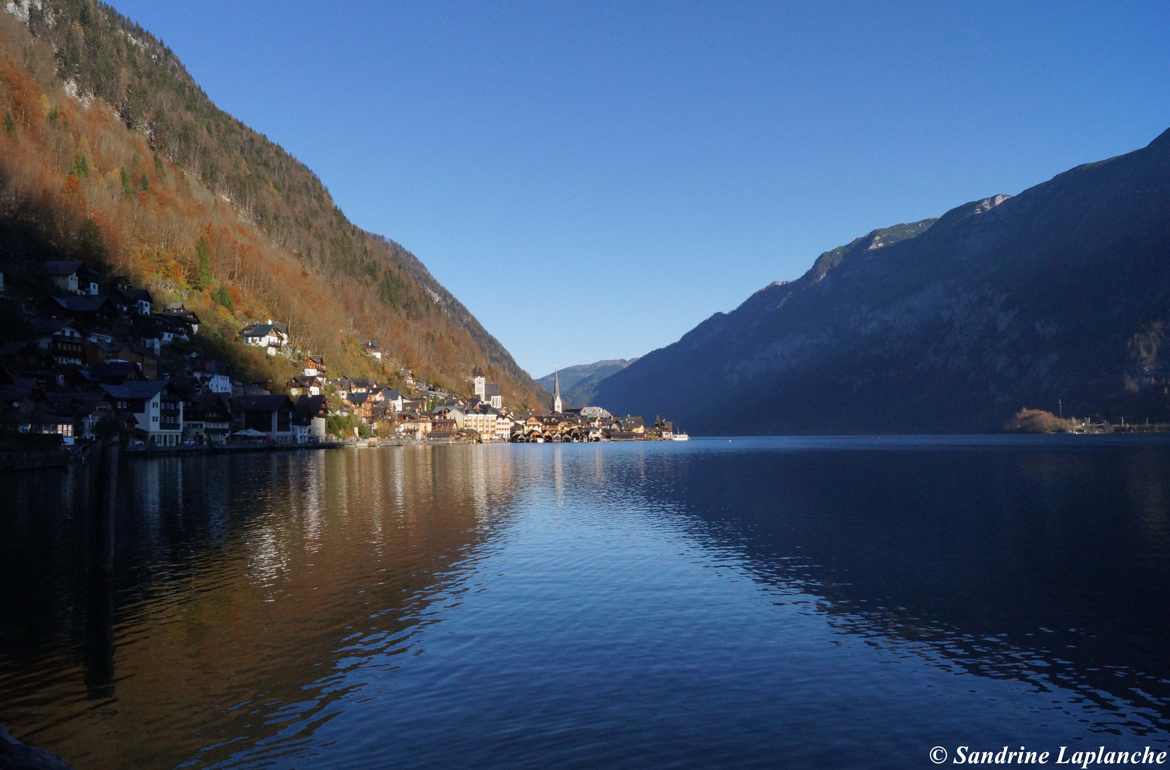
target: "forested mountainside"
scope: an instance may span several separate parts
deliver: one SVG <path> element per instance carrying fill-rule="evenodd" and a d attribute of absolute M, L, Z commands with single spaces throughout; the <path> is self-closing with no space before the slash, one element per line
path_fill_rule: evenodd
<path fill-rule="evenodd" d="M 563 402 L 567 407 L 584 407 L 593 403 L 597 385 L 604 379 L 628 366 L 638 359 L 608 359 L 587 364 L 575 365 L 559 370 L 559 376 Z M 554 380 L 558 373 L 554 372 L 536 380 L 550 396 L 554 391 Z"/>
<path fill-rule="evenodd" d="M 1104 161 L 1079 166 L 1013 197 L 999 195 L 961 206 L 934 220 L 882 229 L 822 255 L 800 280 L 764 287 L 731 313 L 716 313 L 672 345 L 650 353 L 598 385 L 597 403 L 617 412 L 667 413 L 692 432 L 771 433 L 948 432 L 998 430 L 1017 408 L 1038 407 L 1073 415 L 1160 421 L 1170 418 L 1170 134 L 1169 130 L 1142 149 Z"/>
<path fill-rule="evenodd" d="M 230 336 L 247 320 L 274 318 L 289 324 L 298 346 L 321 353 L 336 363 L 360 366 L 362 341 L 375 338 L 388 354 L 387 363 L 409 367 L 434 382 L 460 389 L 476 365 L 501 385 L 511 404 L 539 403 L 541 391 L 495 338 L 402 246 L 350 224 L 315 174 L 276 144 L 217 108 L 162 42 L 109 7 L 91 0 L 12 0 L 0 8 L 0 224 L 0 257 L 31 260 L 69 256 L 127 275 L 163 297 L 207 314 L 211 333 Z"/>

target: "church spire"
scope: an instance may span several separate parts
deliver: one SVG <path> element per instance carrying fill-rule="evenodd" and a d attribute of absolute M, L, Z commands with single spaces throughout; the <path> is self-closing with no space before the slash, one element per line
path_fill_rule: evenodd
<path fill-rule="evenodd" d="M 563 407 L 560 389 L 559 378 L 559 370 L 556 370 L 554 376 L 554 392 L 553 411 L 556 415 L 562 413 L 562 407 Z"/>

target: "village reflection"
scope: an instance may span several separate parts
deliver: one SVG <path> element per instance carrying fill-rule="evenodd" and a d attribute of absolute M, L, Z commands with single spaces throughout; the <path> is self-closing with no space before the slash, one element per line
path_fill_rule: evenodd
<path fill-rule="evenodd" d="M 611 629 L 623 653 L 653 658 L 668 640 L 686 640 L 713 671 L 770 687 L 793 682 L 770 673 L 786 653 L 747 673 L 721 657 L 727 629 L 744 629 L 745 618 L 704 600 L 738 579 L 769 599 L 750 619 L 782 635 L 793 626 L 827 630 L 833 641 L 817 664 L 819 676 L 839 675 L 838 643 L 882 651 L 849 687 L 899 688 L 898 679 L 879 679 L 890 657 L 959 676 L 1005 681 L 1086 705 L 1069 720 L 1097 733 L 1148 734 L 1170 731 L 1170 668 L 1160 644 L 1170 633 L 1164 608 L 1170 599 L 1170 445 L 1098 446 L 1091 453 L 1045 440 L 995 448 L 785 440 L 738 440 L 734 443 L 425 446 L 132 462 L 122 488 L 114 575 L 101 579 L 86 486 L 64 473 L 29 476 L 7 490 L 13 511 L 0 522 L 0 678 L 0 721 L 84 767 L 203 765 L 300 756 L 334 719 L 361 735 L 369 723 L 400 727 L 444 719 L 454 708 L 488 709 L 502 696 L 560 698 L 562 689 L 529 690 L 526 657 L 577 645 L 573 666 L 603 681 L 616 662 L 608 646 L 580 643 L 595 624 Z M 670 626 L 622 611 L 633 595 L 666 572 L 678 577 L 645 606 L 678 622 Z M 365 713 L 374 690 L 398 682 L 419 715 Z M 407 687 L 407 672 L 440 689 L 473 671 L 502 690 L 432 693 Z M 650 704 L 671 703 L 677 681 L 665 691 L 646 690 Z M 719 718 L 718 690 L 700 690 L 714 700 L 709 718 Z M 566 697 L 588 701 L 593 692 L 585 688 Z M 483 673 L 497 664 L 512 676 Z"/>
<path fill-rule="evenodd" d="M 67 473 L 18 486 L 15 514 L 0 523 L 5 584 L 38 586 L 26 594 L 5 590 L 0 631 L 0 687 L 8 700 L 0 717 L 21 734 L 51 746 L 83 767 L 167 766 L 187 756 L 211 762 L 324 714 L 346 690 L 343 673 L 361 660 L 391 656 L 411 646 L 413 627 L 437 621 L 427 611 L 434 596 L 463 580 L 476 556 L 510 520 L 514 454 L 474 447 L 401 447 L 389 449 L 165 459 L 132 463 L 124 478 L 115 575 L 105 580 L 83 559 L 75 563 L 60 554 L 85 555 L 89 535 Z M 166 738 L 150 739 L 151 727 L 166 728 Z"/>

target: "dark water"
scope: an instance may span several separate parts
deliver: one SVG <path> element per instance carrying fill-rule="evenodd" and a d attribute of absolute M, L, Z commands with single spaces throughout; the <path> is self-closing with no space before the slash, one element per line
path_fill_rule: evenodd
<path fill-rule="evenodd" d="M 684 444 L 459 446 L 137 461 L 124 480 L 113 581 L 95 578 L 91 526 L 66 473 L 0 478 L 0 718 L 19 736 L 60 753 L 80 767 L 416 767 L 731 766 L 926 767 L 931 746 L 1170 747 L 1170 443 L 1084 439 L 699 440 Z"/>

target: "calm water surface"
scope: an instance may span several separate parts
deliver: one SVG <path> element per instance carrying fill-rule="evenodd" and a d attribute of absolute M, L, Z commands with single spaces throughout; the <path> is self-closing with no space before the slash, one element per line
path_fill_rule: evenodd
<path fill-rule="evenodd" d="M 81 768 L 182 767 L 454 767 L 739 766 L 927 767 L 931 746 L 1170 747 L 1170 443 L 1158 440 L 980 439 L 745 439 L 649 444 L 418 447 L 137 461 L 123 478 L 113 579 L 98 579 L 83 495 L 65 472 L 0 477 L 0 719 L 21 737 L 60 753 Z"/>

